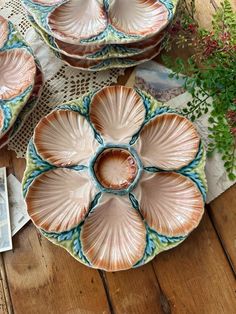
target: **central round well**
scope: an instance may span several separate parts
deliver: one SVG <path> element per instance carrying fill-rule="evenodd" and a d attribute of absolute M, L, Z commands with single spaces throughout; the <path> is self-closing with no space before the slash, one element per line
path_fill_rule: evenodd
<path fill-rule="evenodd" d="M 98 156 L 95 162 L 94 167 L 94 172 L 99 183 L 105 188 L 114 190 L 118 190 L 127 189 L 132 183 L 135 179 L 138 171 L 138 167 L 136 161 L 133 156 L 128 150 L 119 148 L 107 148 Z"/>

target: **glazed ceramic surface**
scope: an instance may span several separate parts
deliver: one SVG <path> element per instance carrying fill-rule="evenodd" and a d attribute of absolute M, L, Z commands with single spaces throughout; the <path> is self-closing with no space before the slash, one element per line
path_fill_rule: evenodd
<path fill-rule="evenodd" d="M 63 55 L 74 58 L 78 59 L 99 60 L 103 60 L 109 58 L 121 58 L 134 56 L 147 51 L 156 46 L 164 39 L 165 35 L 165 30 L 156 35 L 148 39 L 135 43 L 119 45 L 113 44 L 115 45 L 78 45 L 65 43 L 55 38 L 48 34 L 38 26 L 32 17 L 28 16 L 29 21 L 34 28 L 39 34 L 46 44 L 60 55 Z M 61 57 L 63 60 L 63 56 Z"/>
<path fill-rule="evenodd" d="M 18 115 L 15 121 L 13 126 L 0 138 L 0 149 L 4 146 L 19 132 L 25 121 L 36 106 L 41 95 L 42 90 L 43 86 L 43 75 L 42 70 L 40 64 L 36 61 L 37 70 L 36 72 L 35 83 L 29 98 L 27 102 L 24 106 L 23 108 Z"/>
<path fill-rule="evenodd" d="M 35 81 L 36 73 L 36 65 L 32 51 L 28 45 L 24 42 L 19 34 L 12 24 L 0 16 L 0 94 L 0 138 L 7 133 L 16 120 L 18 115 L 28 100 L 32 92 Z"/>
<path fill-rule="evenodd" d="M 142 63 L 152 59 L 158 55 L 160 54 L 162 48 L 162 44 L 157 44 L 157 45 L 149 50 L 148 50 L 143 53 L 138 54 L 132 57 L 122 58 L 112 58 L 104 60 L 95 60 L 79 59 L 75 59 L 71 57 L 61 55 L 58 57 L 67 64 L 74 68 L 77 68 L 82 70 L 93 71 L 101 71 L 113 68 L 125 68 L 135 66 Z"/>
<path fill-rule="evenodd" d="M 131 57 L 122 58 L 119 54 L 119 58 L 111 58 L 102 60 L 98 59 L 88 59 L 90 58 L 81 59 L 70 57 L 67 55 L 62 54 L 58 52 L 54 49 L 53 51 L 55 55 L 65 63 L 70 66 L 77 69 L 89 71 L 100 71 L 107 70 L 113 68 L 125 68 L 135 66 L 151 59 L 158 55 L 161 51 L 162 45 L 157 42 L 154 46 L 149 49 L 145 50 L 143 53 L 135 54 Z M 37 31 L 40 36 L 42 36 L 42 34 L 38 27 L 34 25 L 35 30 Z"/>
<path fill-rule="evenodd" d="M 32 15 L 38 25 L 46 32 L 57 39 L 67 43 L 76 44 L 96 44 L 121 44 L 135 42 L 151 37 L 158 33 L 168 25 L 172 18 L 175 12 L 178 0 L 131 0 L 127 1 L 123 0 L 89 0 L 85 1 L 81 0 L 64 0 L 58 1 L 22 0 L 23 4 L 31 16 Z"/>
<path fill-rule="evenodd" d="M 117 271 L 140 266 L 151 260 L 159 253 L 180 244 L 199 223 L 203 214 L 207 186 L 204 172 L 205 152 L 197 131 L 191 122 L 142 91 L 120 86 L 111 86 L 87 94 L 79 99 L 60 106 L 40 121 L 29 144 L 27 155 L 27 165 L 23 182 L 23 192 L 31 219 L 45 237 L 54 243 L 64 248 L 75 258 L 86 265 L 108 271 Z"/>

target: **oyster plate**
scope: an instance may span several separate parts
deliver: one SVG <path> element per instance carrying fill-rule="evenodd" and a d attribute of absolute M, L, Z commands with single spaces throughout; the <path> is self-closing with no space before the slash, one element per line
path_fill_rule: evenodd
<path fill-rule="evenodd" d="M 77 59 L 63 55 L 59 55 L 54 51 L 55 55 L 61 59 L 64 63 L 74 68 L 82 70 L 91 71 L 102 71 L 114 68 L 126 68 L 135 66 L 150 60 L 154 58 L 158 55 L 160 54 L 162 48 L 162 44 L 158 44 L 157 46 L 145 52 L 138 55 L 132 56 L 134 57 L 120 58 L 114 58 L 103 60 L 97 60 Z"/>
<path fill-rule="evenodd" d="M 161 52 L 162 44 L 156 44 L 153 48 L 149 49 L 142 53 L 134 55 L 133 57 L 121 58 L 122 57 L 116 58 L 112 58 L 103 60 L 91 59 L 92 60 L 86 59 L 79 59 L 67 56 L 60 53 L 54 50 L 52 50 L 56 57 L 57 57 L 61 60 L 66 64 L 73 68 L 89 71 L 102 71 L 114 68 L 126 68 L 134 66 L 150 60 L 157 56 Z M 34 25 L 33 27 L 41 37 L 41 33 L 38 27 Z"/>
<path fill-rule="evenodd" d="M 198 225 L 203 215 L 207 186 L 204 170 L 205 162 L 205 151 L 195 127 L 190 121 L 159 102 L 145 92 L 121 86 L 111 86 L 89 93 L 78 99 L 61 105 L 40 121 L 29 144 L 27 154 L 27 165 L 23 181 L 23 191 L 29 214 L 34 224 L 47 239 L 67 250 L 75 259 L 88 266 L 109 271 L 123 270 L 144 265 L 161 252 L 172 248 L 183 242 Z"/>
<path fill-rule="evenodd" d="M 144 40 L 137 43 L 126 44 L 120 45 L 90 45 L 78 45 L 65 43 L 53 37 L 40 28 L 34 20 L 32 16 L 28 15 L 28 18 L 32 26 L 37 32 L 47 45 L 58 53 L 63 55 L 77 59 L 99 60 L 103 60 L 109 58 L 121 58 L 134 56 L 138 54 L 143 53 L 153 48 L 158 44 L 165 38 L 166 30 L 164 30 L 158 34 L 153 37 Z"/>
<path fill-rule="evenodd" d="M 40 27 L 51 36 L 66 43 L 87 45 L 116 44 L 122 44 L 136 42 L 149 38 L 157 34 L 167 26 L 172 19 L 175 12 L 178 0 L 131 0 L 127 1 L 123 0 L 62 0 L 55 1 L 35 0 L 21 0 L 26 9 Z"/>
<path fill-rule="evenodd" d="M 0 16 L 0 74 L 1 72 L 0 81 L 0 138 L 6 134 L 16 121 L 18 115 L 29 99 L 35 83 L 36 71 L 36 66 L 33 53 L 31 49 L 24 41 L 12 23 Z"/>
<path fill-rule="evenodd" d="M 32 111 L 33 111 L 37 104 L 42 92 L 43 86 L 43 75 L 42 71 L 41 66 L 37 60 L 35 60 L 37 68 L 35 82 L 33 89 L 29 98 L 27 102 L 17 117 L 14 124 L 0 139 L 0 149 L 6 145 L 20 130 L 26 120 Z"/>

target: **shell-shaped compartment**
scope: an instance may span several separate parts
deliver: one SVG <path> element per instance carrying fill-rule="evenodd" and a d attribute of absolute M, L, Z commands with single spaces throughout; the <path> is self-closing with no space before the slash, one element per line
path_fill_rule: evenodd
<path fill-rule="evenodd" d="M 143 103 L 142 98 L 138 95 L 134 89 L 122 86 L 113 86 L 101 89 L 100 91 L 96 93 L 91 102 L 90 109 L 90 119 L 95 129 L 103 138 L 108 143 L 128 143 L 132 137 L 140 128 L 144 121 L 146 112 Z"/>
<path fill-rule="evenodd" d="M 69 169 L 65 169 L 57 168 L 57 169 L 46 172 L 37 177 L 30 186 L 26 198 L 26 202 L 29 215 L 37 227 L 49 232 L 62 232 L 67 231 L 77 226 L 84 218 L 89 209 L 90 203 L 96 195 L 96 190 L 88 175 L 87 171 L 76 171 Z"/>
<path fill-rule="evenodd" d="M 86 119 L 81 115 L 75 112 L 63 110 L 57 110 L 44 117 L 35 128 L 34 137 L 34 142 L 38 152 L 42 157 L 50 163 L 57 166 L 86 165 L 93 155 L 99 145 L 94 138 L 93 131 Z"/>
<path fill-rule="evenodd" d="M 192 180 L 180 174 L 172 172 L 161 172 L 156 174 L 145 173 L 142 178 L 141 181 L 134 192 L 139 202 L 140 210 L 148 225 L 162 235 L 174 237 L 188 235 L 193 229 L 197 227 L 202 217 L 204 210 L 204 203 L 202 195 L 197 186 Z"/>
<path fill-rule="evenodd" d="M 31 0 L 22 0 L 29 14 L 33 16 L 39 26 L 50 35 L 66 43 L 87 45 L 114 44 L 122 44 L 137 43 L 160 33 L 164 28 L 168 26 L 177 6 L 179 0 L 172 1 L 154 0 L 111 0 L 107 1 L 99 0 L 69 0 L 53 1 L 50 3 L 46 0 L 34 0 L 34 4 Z M 43 6 L 48 6 L 46 11 Z"/>
<path fill-rule="evenodd" d="M 119 190 L 128 188 L 135 178 L 137 174 L 138 170 L 137 164 L 134 158 L 128 150 L 116 148 L 109 149 L 105 149 L 98 157 L 95 162 L 94 169 L 95 175 L 100 184 L 104 187 L 108 189 Z"/>
<path fill-rule="evenodd" d="M 25 50 L 23 49 L 15 49 L 11 50 L 0 52 L 0 99 L 7 100 L 15 97 L 19 95 L 26 90 L 29 86 L 33 84 L 36 72 L 36 67 L 34 57 Z"/>
<path fill-rule="evenodd" d="M 102 49 L 105 46 L 97 45 L 79 45 L 66 43 L 60 40 L 56 39 L 55 38 L 55 43 L 57 46 L 59 51 L 64 54 L 73 57 L 85 57 L 88 55 L 94 54 Z"/>
<path fill-rule="evenodd" d="M 71 0 L 58 7 L 49 15 L 48 22 L 51 29 L 55 37 L 65 42 L 78 43 L 82 39 L 89 38 L 95 36 L 104 31 L 107 25 L 107 20 L 103 5 L 103 0 Z"/>
<path fill-rule="evenodd" d="M 195 157 L 199 149 L 200 138 L 196 129 L 192 123 L 187 119 L 176 114 L 163 114 L 155 118 L 143 127 L 136 145 L 136 148 L 145 167 L 157 167 L 166 170 L 177 170 L 189 164 Z"/>
<path fill-rule="evenodd" d="M 16 119 L 15 123 L 11 127 L 0 139 L 0 149 L 6 145 L 11 139 L 11 138 L 17 134 L 23 125 L 25 121 L 33 110 L 37 104 L 42 91 L 43 83 L 43 75 L 40 67 L 37 66 L 37 68 L 34 87 L 27 102 L 24 107 L 20 112 Z M 2 127 L 1 118 L 1 109 L 0 111 L 0 131 Z M 30 107 L 28 107 L 28 104 L 30 104 Z"/>
<path fill-rule="evenodd" d="M 2 48 L 7 40 L 9 31 L 8 21 L 4 18 L 1 15 L 0 17 L 0 48 Z"/>
<path fill-rule="evenodd" d="M 66 43 L 60 40 L 55 38 L 47 33 L 41 28 L 37 24 L 32 16 L 28 14 L 30 22 L 33 27 L 39 34 L 48 46 L 54 50 L 66 56 L 77 59 L 87 59 L 96 61 L 99 60 L 104 60 L 108 58 L 117 58 L 132 57 L 139 54 L 149 50 L 154 47 L 155 47 L 163 40 L 165 35 L 165 30 L 147 39 L 141 40 L 138 42 L 120 45 L 115 44 L 111 45 L 87 45 Z M 98 64 L 96 62 L 89 65 Z M 61 58 L 63 59 L 63 55 Z M 71 62 L 69 59 L 69 63 Z"/>
<path fill-rule="evenodd" d="M 144 223 L 140 215 L 131 205 L 127 196 L 120 197 L 115 195 L 104 194 L 98 204 L 86 219 L 81 232 L 81 243 L 84 254 L 94 268 L 99 268 L 108 271 L 115 271 L 129 269 L 139 261 L 143 256 L 146 244 L 146 232 Z"/>
<path fill-rule="evenodd" d="M 118 30 L 126 34 L 135 35 L 149 35 L 153 33 L 156 33 L 162 29 L 168 22 L 168 11 L 165 5 L 158 1 L 154 0 L 111 0 L 109 8 L 109 15 L 110 23 Z"/>

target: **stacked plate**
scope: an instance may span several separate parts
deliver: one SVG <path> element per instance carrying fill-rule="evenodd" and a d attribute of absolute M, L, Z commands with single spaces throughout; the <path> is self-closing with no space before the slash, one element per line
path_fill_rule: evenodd
<path fill-rule="evenodd" d="M 85 0 L 22 0 L 30 20 L 33 26 L 48 46 L 53 50 L 56 55 L 66 63 L 75 68 L 93 71 L 104 70 L 110 68 L 123 68 L 136 65 L 151 59 L 158 55 L 161 49 L 161 43 L 165 36 L 169 24 L 174 14 L 178 0 Z"/>
<path fill-rule="evenodd" d="M 20 129 L 23 123 L 36 104 L 41 92 L 42 83 L 43 79 L 40 65 L 35 58 L 31 49 L 24 41 L 12 23 L 0 16 L 0 148 L 4 146 Z"/>

